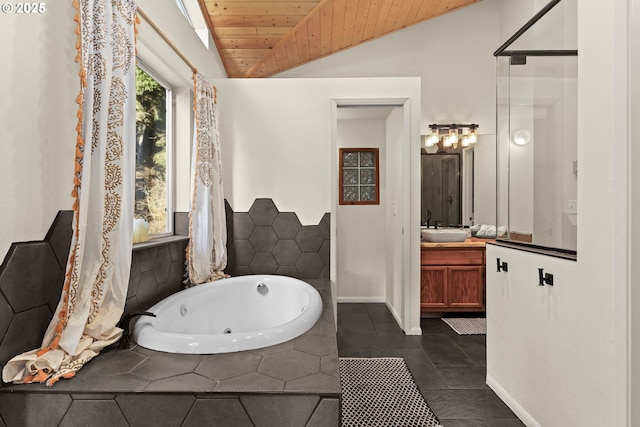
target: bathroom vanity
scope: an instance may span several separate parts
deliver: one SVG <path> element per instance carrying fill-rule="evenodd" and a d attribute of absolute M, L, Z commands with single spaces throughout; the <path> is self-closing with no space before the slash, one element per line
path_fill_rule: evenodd
<path fill-rule="evenodd" d="M 421 313 L 438 312 L 462 312 L 485 311 L 485 239 L 470 238 L 462 242 L 445 242 L 441 243 L 421 242 Z"/>

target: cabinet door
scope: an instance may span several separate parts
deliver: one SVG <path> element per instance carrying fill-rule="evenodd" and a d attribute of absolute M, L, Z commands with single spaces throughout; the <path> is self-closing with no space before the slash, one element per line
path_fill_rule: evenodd
<path fill-rule="evenodd" d="M 446 307 L 447 303 L 447 267 L 427 267 L 423 266 L 421 269 L 421 307 L 426 308 L 432 308 L 436 307 L 441 308 Z"/>
<path fill-rule="evenodd" d="M 484 307 L 483 266 L 448 266 L 448 287 L 447 291 L 448 299 L 448 307 L 467 308 Z"/>

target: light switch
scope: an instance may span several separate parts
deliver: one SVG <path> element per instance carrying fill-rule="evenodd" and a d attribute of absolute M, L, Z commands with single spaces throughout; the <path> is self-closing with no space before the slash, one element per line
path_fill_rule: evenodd
<path fill-rule="evenodd" d="M 568 203 L 568 211 L 566 211 L 570 214 L 577 214 L 577 200 L 569 200 Z"/>

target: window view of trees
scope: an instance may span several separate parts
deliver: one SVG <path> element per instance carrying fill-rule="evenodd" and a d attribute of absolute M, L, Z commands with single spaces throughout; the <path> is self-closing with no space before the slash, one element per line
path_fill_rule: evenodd
<path fill-rule="evenodd" d="M 149 223 L 149 234 L 167 233 L 167 206 L 166 153 L 167 137 L 166 133 L 167 123 L 167 89 L 141 68 L 136 67 L 136 174 L 135 197 L 135 217 L 143 219 Z"/>

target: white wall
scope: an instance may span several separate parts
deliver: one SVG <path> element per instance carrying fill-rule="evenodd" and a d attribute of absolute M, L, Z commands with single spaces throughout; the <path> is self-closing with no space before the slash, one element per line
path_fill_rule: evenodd
<path fill-rule="evenodd" d="M 76 38 L 73 18 L 75 11 L 69 2 L 48 2 L 46 13 L 35 15 L 3 14 L 0 18 L 2 29 L 2 42 L 0 46 L 0 94 L 0 152 L 0 246 L 0 258 L 4 257 L 12 242 L 43 239 L 58 210 L 71 208 L 76 135 L 75 131 L 77 106 L 75 101 L 79 88 L 78 66 L 74 63 Z"/>
<path fill-rule="evenodd" d="M 509 273 L 497 273 L 490 268 L 487 272 L 487 313 L 488 317 L 487 354 L 488 381 L 493 389 L 531 426 L 626 426 L 628 410 L 627 387 L 627 275 L 629 258 L 627 251 L 627 155 L 630 142 L 626 137 L 626 65 L 625 0 L 608 2 L 581 2 L 578 11 L 579 77 L 578 144 L 578 236 L 577 261 L 573 262 L 491 246 L 487 250 L 487 263 L 492 265 L 496 256 L 509 263 Z M 539 266 L 554 275 L 555 285 L 551 288 L 537 286 L 537 270 Z M 607 149 L 603 149 L 600 134 L 614 135 Z M 592 123 L 598 123 L 599 133 L 589 132 Z"/>
<path fill-rule="evenodd" d="M 629 290 L 629 324 L 628 337 L 640 337 L 640 290 L 636 284 L 640 282 L 640 263 L 631 261 L 640 259 L 640 148 L 636 145 L 628 144 L 630 183 L 630 206 L 629 229 L 630 252 L 628 258 L 630 262 L 630 272 L 627 282 Z M 629 71 L 630 117 L 640 117 L 640 54 L 640 4 L 633 2 L 629 8 L 629 47 L 630 57 Z M 630 425 L 640 425 L 640 405 L 630 403 L 638 402 L 640 398 L 640 339 L 632 339 L 630 341 L 630 359 L 629 364 L 630 394 L 628 400 L 630 411 Z M 633 120 L 630 124 L 629 141 L 636 140 L 640 137 L 640 122 Z"/>
<path fill-rule="evenodd" d="M 278 74 L 276 77 L 341 77 L 416 76 L 421 78 L 421 134 L 428 134 L 430 123 L 479 123 L 479 135 L 495 135 L 495 59 L 492 55 L 502 41 L 499 35 L 499 10 L 500 0 L 484 0 L 470 6 L 415 25 L 383 37 Z M 495 170 L 495 158 L 486 157 L 487 164 L 477 164 L 476 173 L 480 181 L 488 182 Z M 482 204 L 476 214 L 483 218 L 493 218 L 485 222 L 495 224 L 495 206 L 484 212 Z M 491 183 L 491 189 L 495 192 L 495 183 Z"/>
<path fill-rule="evenodd" d="M 339 205 L 336 214 L 336 250 L 337 266 L 336 279 L 339 284 L 337 288 L 337 296 L 340 301 L 377 302 L 384 302 L 386 291 L 386 268 L 385 261 L 386 221 L 385 214 L 387 202 L 386 131 L 386 119 L 349 119 L 337 121 L 338 148 L 378 148 L 380 167 L 380 205 Z"/>
<path fill-rule="evenodd" d="M 247 211 L 256 198 L 271 197 L 279 210 L 296 212 L 303 225 L 317 224 L 326 212 L 331 212 L 337 189 L 332 186 L 338 180 L 331 169 L 337 165 L 337 153 L 332 148 L 332 100 L 388 98 L 409 100 L 411 152 L 419 153 L 420 83 L 418 78 L 348 78 L 340 79 L 229 79 L 216 81 L 220 106 L 220 132 L 222 148 L 224 191 L 234 211 Z M 406 213 L 412 219 L 407 232 L 411 241 L 410 267 L 406 268 L 405 285 L 409 285 L 415 302 L 419 301 L 419 256 L 420 174 L 419 155 L 402 164 L 410 176 L 409 185 L 403 187 L 403 191 L 410 191 L 409 206 L 406 210 L 401 204 L 398 208 L 400 217 Z M 417 302 L 414 310 L 411 306 L 411 320 L 407 322 L 407 329 L 419 330 L 419 308 Z"/>
<path fill-rule="evenodd" d="M 275 77 L 389 77 L 412 76 L 420 77 L 422 82 L 421 101 L 421 130 L 424 135 L 429 132 L 429 123 L 479 123 L 479 134 L 495 134 L 495 60 L 492 54 L 500 43 L 498 31 L 498 0 L 484 0 L 470 6 L 415 25 L 402 30 L 281 73 Z"/>
<path fill-rule="evenodd" d="M 495 165 L 496 159 L 496 139 L 494 135 L 479 135 L 477 144 L 474 147 L 474 164 L 478 166 L 474 168 L 474 218 L 475 224 L 496 224 L 496 169 L 486 167 L 486 165 Z"/>
<path fill-rule="evenodd" d="M 496 257 L 508 263 L 508 273 L 496 273 L 495 267 L 487 269 L 487 376 L 490 385 L 528 426 L 595 426 L 600 424 L 580 424 L 576 415 L 578 409 L 574 387 L 581 356 L 577 352 L 577 332 L 580 326 L 576 301 L 581 290 L 575 283 L 575 262 L 510 250 L 492 245 L 487 245 L 487 266 L 494 266 Z M 538 286 L 538 267 L 554 275 L 555 286 Z M 596 369 L 591 369 L 583 374 L 590 376 Z"/>
<path fill-rule="evenodd" d="M 402 173 L 404 160 L 401 143 L 404 138 L 403 109 L 396 106 L 386 119 L 386 197 L 386 240 L 385 244 L 386 258 L 386 303 L 396 317 L 403 312 L 406 305 L 403 292 L 406 274 L 402 274 L 407 261 L 403 259 L 402 246 L 402 231 L 403 223 L 398 206 L 401 206 L 403 198 L 403 181 L 404 177 Z M 419 307 L 407 307 L 408 310 L 415 309 L 419 312 Z"/>

